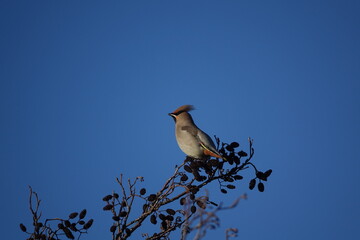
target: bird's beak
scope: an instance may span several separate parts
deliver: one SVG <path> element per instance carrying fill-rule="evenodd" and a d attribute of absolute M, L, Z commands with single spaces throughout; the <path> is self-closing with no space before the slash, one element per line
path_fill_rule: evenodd
<path fill-rule="evenodd" d="M 176 120 L 176 115 L 172 113 L 168 113 L 168 115 L 172 117 L 174 120 L 175 122 Z"/>

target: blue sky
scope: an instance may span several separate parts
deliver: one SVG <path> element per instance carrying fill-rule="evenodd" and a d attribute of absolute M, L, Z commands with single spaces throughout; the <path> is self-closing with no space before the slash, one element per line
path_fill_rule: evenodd
<path fill-rule="evenodd" d="M 114 179 L 122 172 L 127 177 L 145 176 L 144 185 L 150 191 L 156 191 L 184 158 L 175 141 L 173 121 L 167 114 L 183 104 L 193 104 L 197 108 L 192 114 L 198 126 L 211 135 L 217 135 L 225 142 L 238 141 L 247 151 L 247 139 L 250 135 L 254 140 L 255 153 L 254 162 L 262 170 L 273 169 L 273 174 L 266 184 L 265 192 L 250 191 L 247 187 L 251 172 L 245 173 L 247 179 L 238 184 L 237 189 L 226 195 L 219 193 L 216 185 L 209 187 L 213 201 L 229 204 L 238 196 L 247 192 L 248 200 L 244 201 L 234 210 L 220 213 L 222 220 L 220 229 L 209 233 L 208 239 L 223 239 L 225 229 L 231 227 L 239 228 L 239 239 L 351 239 L 358 234 L 360 207 L 359 171 L 360 99 L 360 1 L 9 1 L 3 0 L 0 4 L 0 108 L 2 115 L 0 119 L 0 185 L 2 192 L 0 208 L 2 215 L 0 230 L 4 239 L 26 239 L 17 225 L 22 222 L 29 226 L 31 218 L 28 208 L 28 185 L 32 186 L 42 199 L 43 213 L 46 217 L 66 217 L 68 213 L 86 208 L 89 216 L 95 219 L 94 226 L 83 239 L 112 239 L 109 230 L 111 219 L 103 209 L 102 196 L 119 189 Z"/>

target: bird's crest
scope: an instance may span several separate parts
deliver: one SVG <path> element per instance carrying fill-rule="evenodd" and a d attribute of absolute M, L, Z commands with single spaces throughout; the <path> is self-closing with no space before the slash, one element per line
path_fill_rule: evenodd
<path fill-rule="evenodd" d="M 188 112 L 195 109 L 193 105 L 184 105 L 178 108 L 173 112 L 171 113 L 177 115 L 183 112 Z"/>

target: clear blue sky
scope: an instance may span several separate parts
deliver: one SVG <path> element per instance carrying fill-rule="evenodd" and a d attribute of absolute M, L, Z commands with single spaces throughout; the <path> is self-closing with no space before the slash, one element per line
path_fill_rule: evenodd
<path fill-rule="evenodd" d="M 40 194 L 43 204 L 43 214 L 47 217 L 64 217 L 70 212 L 87 208 L 89 216 L 95 219 L 94 226 L 83 239 L 112 239 L 109 230 L 111 219 L 103 210 L 102 196 L 118 189 L 115 179 L 122 172 L 128 177 L 144 176 L 148 191 L 156 191 L 184 158 L 175 141 L 173 121 L 167 114 L 183 104 L 193 104 L 198 109 L 192 113 L 198 126 L 211 135 L 217 134 L 223 141 L 238 141 L 247 151 L 247 137 L 254 138 L 255 155 L 254 161 L 258 167 L 264 170 L 272 167 L 273 173 L 264 193 L 248 190 L 246 180 L 238 184 L 238 188 L 227 195 L 218 193 L 215 186 L 210 188 L 213 201 L 229 204 L 239 195 L 247 193 L 249 198 L 232 211 L 221 213 L 222 221 L 221 228 L 210 233 L 208 239 L 223 239 L 225 229 L 232 226 L 239 229 L 239 239 L 255 240 L 304 239 L 352 239 L 358 235 L 360 208 L 359 172 L 360 168 L 360 1 L 121 1 L 24 1 L 2 0 L 0 4 L 0 108 L 1 112 L 0 139 L 1 234 L 3 239 L 25 239 L 26 235 L 19 231 L 18 223 L 29 225 L 31 218 L 28 208 L 28 184 Z"/>

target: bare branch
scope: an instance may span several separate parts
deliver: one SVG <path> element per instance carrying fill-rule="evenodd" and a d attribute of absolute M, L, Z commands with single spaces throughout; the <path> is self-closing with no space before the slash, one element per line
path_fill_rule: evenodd
<path fill-rule="evenodd" d="M 188 157 L 181 165 L 175 167 L 175 171 L 166 181 L 160 190 L 156 193 L 151 193 L 144 197 L 146 190 L 137 194 L 135 188 L 138 178 L 131 182 L 129 179 L 126 187 L 122 179 L 122 174 L 117 180 L 122 193 L 122 204 L 116 203 L 111 195 L 103 201 L 108 202 L 103 210 L 108 210 L 112 209 L 113 219 L 116 220 L 110 230 L 113 234 L 113 240 L 126 239 L 141 226 L 148 217 L 151 223 L 159 226 L 159 230 L 151 236 L 147 233 L 142 234 L 148 239 L 168 239 L 171 232 L 177 229 L 181 229 L 183 240 L 192 230 L 198 230 L 195 239 L 200 239 L 206 234 L 206 230 L 218 227 L 219 219 L 216 215 L 216 211 L 231 209 L 235 208 L 241 199 L 246 199 L 246 194 L 237 199 L 229 206 L 224 207 L 209 200 L 208 195 L 196 197 L 200 190 L 209 184 L 214 182 L 218 183 L 222 193 L 226 194 L 228 190 L 234 189 L 237 187 L 232 183 L 244 179 L 238 173 L 250 167 L 254 168 L 256 174 L 255 178 L 251 180 L 249 187 L 255 184 L 254 181 L 259 180 L 259 191 L 264 188 L 262 181 L 266 181 L 271 173 L 271 169 L 264 173 L 258 171 L 254 164 L 250 162 L 254 155 L 253 140 L 249 138 L 249 155 L 243 151 L 235 152 L 239 144 L 235 142 L 230 144 L 222 143 L 216 138 L 218 150 L 228 161 L 224 161 L 217 159 L 201 160 L 193 159 Z M 128 221 L 133 205 L 137 200 L 135 199 L 144 201 L 142 214 L 131 221 Z M 174 210 L 170 208 L 165 211 L 164 207 L 170 204 L 174 204 L 176 200 L 180 200 L 180 205 L 186 206 L 185 210 Z M 205 210 L 209 204 L 218 206 L 212 211 Z M 194 221 L 199 221 L 196 226 L 192 226 Z M 233 232 L 229 232 L 228 236 L 235 236 Z M 247 156 L 246 160 L 241 160 Z"/>
<path fill-rule="evenodd" d="M 41 221 L 42 212 L 39 213 L 40 205 L 41 201 L 39 198 L 37 193 L 32 190 L 31 186 L 29 186 L 29 208 L 32 215 L 33 223 L 34 228 L 32 232 L 28 232 L 26 228 L 22 223 L 20 226 L 21 230 L 29 235 L 28 239 L 35 240 L 59 240 L 61 236 L 70 239 L 75 239 L 74 234 L 78 235 L 77 239 L 79 240 L 83 233 L 84 235 L 87 231 L 92 225 L 93 219 L 90 219 L 87 223 L 83 220 L 86 214 L 86 209 L 82 210 L 80 214 L 76 212 L 71 213 L 67 219 L 57 218 L 52 218 L 46 219 L 43 224 Z M 50 224 L 52 222 L 58 223 L 57 227 L 53 228 Z M 78 218 L 78 220 L 74 219 Z"/>

